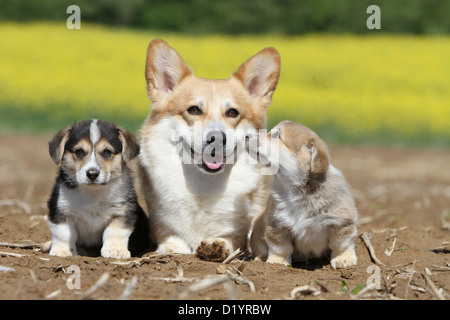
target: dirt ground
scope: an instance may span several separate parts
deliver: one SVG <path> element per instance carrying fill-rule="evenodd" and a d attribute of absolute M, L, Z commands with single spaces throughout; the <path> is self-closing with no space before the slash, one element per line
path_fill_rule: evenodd
<path fill-rule="evenodd" d="M 165 299 L 242 299 L 246 300 L 311 299 L 450 299 L 450 151 L 427 149 L 393 149 L 374 147 L 331 146 L 332 163 L 343 172 L 351 186 L 359 212 L 358 235 L 369 233 L 375 254 L 382 264 L 375 264 L 366 245 L 359 236 L 356 240 L 357 266 L 342 270 L 333 270 L 327 258 L 287 267 L 242 259 L 236 259 L 227 264 L 203 261 L 194 256 L 172 255 L 158 255 L 154 252 L 147 253 L 142 258 L 118 261 L 96 257 L 75 256 L 70 258 L 52 257 L 40 251 L 38 244 L 51 239 L 46 220 L 47 211 L 46 202 L 50 194 L 56 171 L 47 151 L 48 136 L 0 133 L 0 291 L 0 299 Z M 385 251 L 391 249 L 395 241 L 392 253 L 388 256 Z"/>

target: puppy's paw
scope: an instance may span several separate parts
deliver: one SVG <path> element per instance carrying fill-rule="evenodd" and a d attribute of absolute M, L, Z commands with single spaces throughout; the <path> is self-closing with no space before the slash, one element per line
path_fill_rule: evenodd
<path fill-rule="evenodd" d="M 128 259 L 132 256 L 131 255 L 129 250 L 125 248 L 115 247 L 102 247 L 101 252 L 101 256 L 105 258 L 122 259 Z"/>
<path fill-rule="evenodd" d="M 291 265 L 290 257 L 287 258 L 285 257 L 274 255 L 270 255 L 267 260 L 267 263 L 277 264 L 281 264 L 286 266 Z"/>
<path fill-rule="evenodd" d="M 196 250 L 196 254 L 199 258 L 207 260 L 220 262 L 226 259 L 226 257 L 230 254 L 232 247 L 230 243 L 226 239 L 218 238 L 213 238 L 201 242 L 201 243 Z"/>
<path fill-rule="evenodd" d="M 77 254 L 76 250 L 74 250 L 67 246 L 52 246 L 49 252 L 50 255 L 52 256 L 63 257 L 67 257 L 75 255 L 77 255 Z"/>
<path fill-rule="evenodd" d="M 355 253 L 354 250 L 347 250 L 340 254 L 339 254 L 332 258 L 330 263 L 333 268 L 335 269 L 344 268 L 352 266 L 355 266 L 357 263 L 357 258 Z"/>

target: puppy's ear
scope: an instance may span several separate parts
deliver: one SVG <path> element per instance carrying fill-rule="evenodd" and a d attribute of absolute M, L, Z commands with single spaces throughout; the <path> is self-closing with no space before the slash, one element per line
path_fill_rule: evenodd
<path fill-rule="evenodd" d="M 329 165 L 329 154 L 328 149 L 325 143 L 319 138 L 315 139 L 311 139 L 308 144 L 311 154 L 311 173 L 313 174 L 327 172 Z"/>
<path fill-rule="evenodd" d="M 147 82 L 148 95 L 151 100 L 155 103 L 167 97 L 171 92 L 184 78 L 192 73 L 192 72 L 177 52 L 164 41 L 160 39 L 154 39 L 149 45 L 147 52 L 146 70 L 145 74 Z"/>
<path fill-rule="evenodd" d="M 280 73 L 280 56 L 276 49 L 272 48 L 265 48 L 241 65 L 237 71 L 231 76 L 240 80 L 248 92 L 250 96 L 256 99 L 259 105 L 265 108 L 268 107 L 271 101 L 272 97 L 277 85 Z"/>
<path fill-rule="evenodd" d="M 117 128 L 118 132 L 119 138 L 122 144 L 122 156 L 123 160 L 127 163 L 129 161 L 133 159 L 139 154 L 140 150 L 140 148 L 133 135 L 126 130 Z"/>
<path fill-rule="evenodd" d="M 62 159 L 64 152 L 65 145 L 69 137 L 72 127 L 70 126 L 59 131 L 53 138 L 49 143 L 49 153 L 54 163 L 58 165 Z"/>

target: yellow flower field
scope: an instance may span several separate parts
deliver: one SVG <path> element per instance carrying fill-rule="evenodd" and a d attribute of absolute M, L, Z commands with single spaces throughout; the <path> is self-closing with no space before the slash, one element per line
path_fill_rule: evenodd
<path fill-rule="evenodd" d="M 68 30 L 64 21 L 60 23 L 0 24 L 0 126 L 6 128 L 52 131 L 73 121 L 94 117 L 103 118 L 126 126 L 135 131 L 148 113 L 150 104 L 146 94 L 144 71 L 147 44 L 154 38 L 163 38 L 178 51 L 198 77 L 227 78 L 241 63 L 264 47 L 273 46 L 279 51 L 282 59 L 282 73 L 272 104 L 268 110 L 269 128 L 284 118 L 298 121 L 316 130 L 326 138 L 334 141 L 391 143 L 399 142 L 450 145 L 450 47 L 450 37 L 320 35 L 310 35 L 293 37 L 275 36 L 237 36 L 213 35 L 200 37 L 112 28 L 84 23 L 81 30 Z"/>

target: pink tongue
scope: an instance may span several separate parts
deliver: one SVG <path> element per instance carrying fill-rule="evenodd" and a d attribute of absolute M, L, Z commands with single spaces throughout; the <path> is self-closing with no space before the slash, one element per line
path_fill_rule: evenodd
<path fill-rule="evenodd" d="M 215 170 L 221 167 L 223 163 L 223 157 L 216 156 L 214 160 L 216 161 L 212 162 L 206 161 L 204 158 L 204 162 L 207 167 L 212 170 Z"/>

